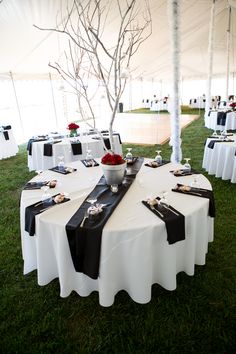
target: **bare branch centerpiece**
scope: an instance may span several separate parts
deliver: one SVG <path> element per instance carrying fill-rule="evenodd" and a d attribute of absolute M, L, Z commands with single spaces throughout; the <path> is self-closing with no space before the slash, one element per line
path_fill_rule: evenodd
<path fill-rule="evenodd" d="M 60 56 L 60 60 L 53 64 L 49 63 L 49 66 L 57 71 L 70 88 L 75 95 L 78 105 L 78 111 L 82 120 L 102 136 L 96 127 L 96 119 L 98 116 L 95 103 L 97 98 L 103 96 L 107 103 L 110 113 L 109 125 L 108 129 L 111 148 L 109 154 L 113 155 L 116 153 L 114 145 L 113 132 L 113 125 L 117 112 L 122 94 L 123 94 L 127 81 L 131 74 L 131 62 L 143 42 L 151 35 L 152 31 L 150 10 L 148 1 L 128 0 L 69 0 L 62 3 L 64 7 L 61 10 L 61 21 L 53 28 L 42 28 L 35 26 L 41 30 L 53 31 L 68 39 L 68 46 Z M 109 164 L 110 166 L 121 165 L 120 163 Z M 104 149 L 107 150 L 104 143 Z"/>

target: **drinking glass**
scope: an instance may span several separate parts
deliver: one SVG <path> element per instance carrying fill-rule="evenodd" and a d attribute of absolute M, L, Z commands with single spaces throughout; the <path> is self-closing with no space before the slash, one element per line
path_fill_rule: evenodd
<path fill-rule="evenodd" d="M 92 152 L 91 154 L 92 150 L 88 149 L 87 150 L 86 155 L 86 159 L 87 161 L 91 161 L 93 159 Z"/>
<path fill-rule="evenodd" d="M 195 188 L 199 188 L 199 180 L 198 182 L 199 176 L 197 175 L 193 175 L 193 179 L 191 183 L 191 187 Z"/>
<path fill-rule="evenodd" d="M 58 169 L 61 171 L 64 171 L 65 167 L 64 158 L 64 156 L 58 156 L 59 161 L 58 165 Z"/>
<path fill-rule="evenodd" d="M 214 130 L 214 133 L 213 131 L 212 136 L 217 136 L 218 135 L 216 130 Z"/>
<path fill-rule="evenodd" d="M 157 152 L 156 150 L 157 154 L 155 158 L 155 161 L 159 164 L 163 163 L 162 162 L 162 156 L 160 155 L 161 151 L 162 150 L 157 150 Z"/>
<path fill-rule="evenodd" d="M 189 158 L 184 158 L 185 162 L 184 166 L 185 170 L 189 171 L 190 173 L 191 169 L 191 166 L 189 162 L 191 159 Z"/>
<path fill-rule="evenodd" d="M 168 201 L 167 198 L 168 192 L 164 190 L 164 192 L 163 190 L 160 195 L 160 199 L 159 203 L 161 207 L 162 203 L 164 205 L 168 205 Z"/>
<path fill-rule="evenodd" d="M 111 188 L 112 193 L 117 193 L 118 191 L 118 184 L 113 184 L 110 186 L 110 190 Z"/>
<path fill-rule="evenodd" d="M 52 203 L 52 197 L 50 193 L 49 192 L 49 186 L 45 186 L 41 187 L 41 188 L 43 192 L 41 199 L 44 205 L 48 205 Z"/>
<path fill-rule="evenodd" d="M 132 150 L 132 148 L 127 148 L 128 151 L 126 155 L 126 159 L 127 163 L 132 162 L 133 156 L 131 152 Z"/>

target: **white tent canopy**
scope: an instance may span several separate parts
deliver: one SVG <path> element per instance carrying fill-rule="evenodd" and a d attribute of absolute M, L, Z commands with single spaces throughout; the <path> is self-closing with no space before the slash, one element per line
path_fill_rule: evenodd
<path fill-rule="evenodd" d="M 60 21 L 59 10 L 68 2 L 65 0 L 2 0 L 0 4 L 0 43 L 1 47 L 0 68 L 1 77 L 10 72 L 14 72 L 14 77 L 37 77 L 50 71 L 47 63 L 57 61 L 64 47 L 63 37 L 50 31 L 41 31 L 33 26 L 35 24 L 44 28 L 52 28 Z M 192 77 L 207 77 L 207 55 L 210 15 L 212 0 L 181 0 L 181 76 L 185 78 Z M 170 53 L 170 35 L 167 5 L 167 0 L 149 0 L 151 10 L 153 30 L 152 34 L 139 50 L 132 68 L 133 78 L 141 77 L 147 80 L 161 80 L 169 78 L 171 72 Z M 230 74 L 236 72 L 236 0 L 216 0 L 215 21 L 213 75 L 225 75 L 226 69 L 226 35 L 228 23 L 228 7 L 232 8 L 230 58 Z M 116 24 L 116 13 L 114 10 L 114 18 L 109 21 L 109 33 L 114 33 Z"/>

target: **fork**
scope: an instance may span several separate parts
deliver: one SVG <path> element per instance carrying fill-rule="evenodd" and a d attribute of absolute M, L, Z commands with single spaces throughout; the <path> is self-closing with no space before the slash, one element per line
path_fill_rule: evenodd
<path fill-rule="evenodd" d="M 83 227 L 85 221 L 89 216 L 88 210 L 86 210 L 84 214 L 83 220 L 82 221 L 80 225 L 80 227 Z"/>

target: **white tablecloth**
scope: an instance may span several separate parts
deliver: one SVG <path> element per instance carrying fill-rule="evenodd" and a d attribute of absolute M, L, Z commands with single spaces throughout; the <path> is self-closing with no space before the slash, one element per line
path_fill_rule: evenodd
<path fill-rule="evenodd" d="M 226 121 L 225 126 L 217 124 L 217 111 L 212 111 L 209 116 L 207 111 L 205 114 L 205 127 L 216 130 L 235 130 L 236 128 L 236 111 L 228 112 L 226 116 Z"/>
<path fill-rule="evenodd" d="M 9 140 L 6 140 L 4 136 L 3 131 L 4 130 L 0 129 L 0 160 L 6 158 L 16 155 L 19 149 L 14 137 L 12 130 L 13 129 L 6 130 L 7 133 L 8 131 Z"/>
<path fill-rule="evenodd" d="M 223 142 L 215 143 L 214 148 L 212 149 L 208 147 L 209 142 L 213 139 L 208 138 L 205 146 L 202 166 L 210 175 L 214 175 L 223 179 L 224 180 L 231 180 L 232 183 L 236 183 L 236 155 L 235 157 L 236 149 L 236 142 Z M 233 137 L 228 137 L 233 140 Z"/>
<path fill-rule="evenodd" d="M 101 140 L 97 140 L 93 139 L 96 135 L 89 135 L 85 136 L 79 136 L 78 138 L 82 145 L 82 154 L 78 155 L 73 155 L 71 144 L 72 138 L 64 138 L 61 142 L 53 144 L 52 148 L 53 150 L 53 156 L 44 156 L 44 145 L 48 141 L 34 142 L 32 145 L 32 155 L 28 155 L 28 166 L 29 170 L 46 170 L 55 166 L 59 164 L 59 156 L 64 156 L 64 161 L 66 164 L 70 162 L 81 160 L 86 158 L 87 149 L 91 149 L 91 153 L 94 158 L 102 157 L 104 154 L 104 150 L 103 145 Z M 118 154 L 122 154 L 122 146 L 117 135 L 114 135 L 115 152 Z"/>
<path fill-rule="evenodd" d="M 39 201 L 42 194 L 42 190 L 22 191 L 20 212 L 21 216 L 21 228 L 22 250 L 24 262 L 24 275 L 37 269 L 38 285 L 45 285 L 54 279 L 59 278 L 61 297 L 68 297 L 73 290 L 82 296 L 87 296 L 93 291 L 99 291 L 99 301 L 102 306 L 109 306 L 113 304 L 116 293 L 121 290 L 125 290 L 133 300 L 139 303 L 146 303 L 150 301 L 152 284 L 157 283 L 168 290 L 174 290 L 176 286 L 176 275 L 182 271 L 191 276 L 194 272 L 195 265 L 205 265 L 208 248 L 208 242 L 213 241 L 213 218 L 208 216 L 209 199 L 177 193 L 170 191 L 178 182 L 187 184 L 192 181 L 192 176 L 176 178 L 168 171 L 181 166 L 172 164 L 168 164 L 160 168 L 154 169 L 143 165 L 132 185 L 103 228 L 101 251 L 99 278 L 95 280 L 75 271 L 71 257 L 65 229 L 66 224 L 101 177 L 102 173 L 101 167 L 87 168 L 80 162 L 69 164 L 77 168 L 77 172 L 66 175 L 60 175 L 51 171 L 44 171 L 40 178 L 42 180 L 53 178 L 59 178 L 60 182 L 56 189 L 50 190 L 53 195 L 61 191 L 68 192 L 72 201 L 54 207 L 36 217 L 36 235 L 31 237 L 24 230 L 25 207 Z M 141 201 L 151 195 L 157 197 L 162 191 L 168 191 L 168 202 L 175 208 L 185 215 L 185 221 L 186 239 L 171 245 L 168 244 L 165 223 L 144 206 Z M 199 182 L 202 187 L 211 189 L 210 183 L 203 175 L 199 175 Z"/>

